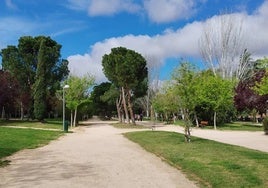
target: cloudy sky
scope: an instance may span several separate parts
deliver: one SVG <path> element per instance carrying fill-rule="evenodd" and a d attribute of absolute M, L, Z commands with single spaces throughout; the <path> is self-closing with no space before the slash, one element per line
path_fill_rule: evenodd
<path fill-rule="evenodd" d="M 81 75 L 88 73 L 95 76 L 98 82 L 105 81 L 105 77 L 102 72 L 101 60 L 104 54 L 110 53 L 110 49 L 114 47 L 123 46 L 136 51 L 140 53 L 148 59 L 149 66 L 160 69 L 160 79 L 168 79 L 172 70 L 182 58 L 196 63 L 201 66 L 201 57 L 198 42 L 205 24 L 212 20 L 216 20 L 223 14 L 231 14 L 243 18 L 244 39 L 246 46 L 252 54 L 252 57 L 257 58 L 267 56 L 268 52 L 268 0 L 149 0 L 0 0 L 0 49 L 4 48 L 8 45 L 16 45 L 19 38 L 26 35 L 34 36 L 43 35 L 49 36 L 62 45 L 62 58 L 69 60 L 69 68 L 73 74 Z"/>

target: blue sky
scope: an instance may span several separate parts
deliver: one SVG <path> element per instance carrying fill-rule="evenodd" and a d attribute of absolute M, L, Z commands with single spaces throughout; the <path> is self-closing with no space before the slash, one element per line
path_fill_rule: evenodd
<path fill-rule="evenodd" d="M 34 36 L 43 35 L 49 36 L 62 45 L 62 58 L 70 60 L 69 68 L 72 74 L 82 75 L 88 73 L 96 77 L 97 82 L 106 81 L 102 72 L 101 59 L 105 53 L 109 53 L 111 48 L 119 46 L 124 46 L 140 53 L 148 59 L 149 69 L 157 72 L 161 79 L 168 79 L 172 70 L 182 58 L 198 63 L 199 65 L 202 60 L 198 47 L 198 43 L 204 24 L 210 20 L 220 17 L 222 13 L 231 13 L 239 15 L 243 15 L 243 23 L 245 26 L 245 31 L 247 47 L 255 58 L 259 58 L 267 55 L 268 51 L 268 0 L 150 0 L 0 0 L 0 49 L 4 48 L 8 45 L 16 45 L 19 38 L 26 35 Z"/>

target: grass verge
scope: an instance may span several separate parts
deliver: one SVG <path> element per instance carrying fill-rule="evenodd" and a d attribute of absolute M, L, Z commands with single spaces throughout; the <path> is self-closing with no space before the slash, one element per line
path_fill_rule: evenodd
<path fill-rule="evenodd" d="M 17 120 L 0 120 L 0 126 L 17 126 L 31 128 L 36 128 L 53 129 L 62 130 L 62 120 L 52 119 L 48 119 L 43 123 L 37 121 Z"/>
<path fill-rule="evenodd" d="M 250 122 L 234 122 L 232 123 L 226 123 L 222 125 L 218 125 L 217 128 L 219 130 L 224 130 L 241 131 L 263 131 L 263 127 L 262 124 L 258 124 Z M 181 126 L 185 123 L 183 121 L 179 120 L 174 124 L 177 125 Z M 213 125 L 209 125 L 202 128 L 203 129 L 214 129 L 214 127 Z"/>
<path fill-rule="evenodd" d="M 141 132 L 132 132 L 124 134 L 127 138 L 137 143 L 150 152 L 155 154 L 170 164 L 184 172 L 188 178 L 195 181 L 202 187 L 215 187 L 219 188 L 234 187 L 268 187 L 268 153 L 251 150 L 242 147 L 234 146 L 204 139 L 192 137 L 192 143 L 184 143 L 184 135 L 172 132 L 152 131 L 143 131 Z"/>
<path fill-rule="evenodd" d="M 137 125 L 132 124 L 128 124 L 124 123 L 126 124 L 122 123 L 115 123 L 111 124 L 111 125 L 116 128 L 129 129 L 147 129 L 149 128 L 142 125 L 136 124 Z"/>
<path fill-rule="evenodd" d="M 10 162 L 6 160 L 3 160 L 3 158 L 9 156 L 18 151 L 24 149 L 30 149 L 38 147 L 49 143 L 50 141 L 55 139 L 62 135 L 64 133 L 57 131 L 36 130 L 32 129 L 21 129 L 4 127 L 0 127 L 0 167 L 6 165 Z"/>

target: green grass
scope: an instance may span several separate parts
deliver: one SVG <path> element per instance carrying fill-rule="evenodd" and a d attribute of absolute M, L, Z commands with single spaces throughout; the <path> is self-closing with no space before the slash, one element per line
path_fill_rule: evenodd
<path fill-rule="evenodd" d="M 224 130 L 241 131 L 263 131 L 263 127 L 262 124 L 258 124 L 250 122 L 234 122 L 232 123 L 226 123 L 222 125 L 217 125 L 217 129 L 220 130 Z M 177 120 L 175 124 L 176 125 L 182 126 L 185 123 L 181 120 Z M 213 125 L 209 125 L 202 128 L 203 129 L 214 129 L 214 127 Z"/>
<path fill-rule="evenodd" d="M 54 119 L 49 119 L 47 120 L 43 123 L 36 121 L 18 120 L 0 120 L 0 127 L 3 126 L 17 126 L 21 127 L 36 128 L 53 129 L 62 130 L 62 120 Z"/>
<path fill-rule="evenodd" d="M 127 129 L 147 129 L 149 128 L 142 125 L 136 124 L 137 125 L 131 124 L 118 123 L 115 123 L 111 124 L 111 125 L 116 128 Z"/>
<path fill-rule="evenodd" d="M 141 132 L 135 132 L 125 133 L 124 135 L 131 140 L 138 143 L 147 150 L 157 155 L 170 164 L 183 171 L 187 175 L 189 179 L 196 181 L 202 187 L 215 187 L 219 188 L 234 187 L 257 187 L 261 188 L 268 187 L 268 153 L 251 150 L 242 147 L 234 146 L 204 139 L 192 137 L 192 143 L 184 143 L 184 135 L 172 132 L 150 131 L 143 131 Z"/>
<path fill-rule="evenodd" d="M 9 161 L 2 159 L 5 157 L 9 156 L 18 151 L 25 149 L 29 149 L 38 147 L 47 144 L 52 140 L 56 139 L 63 134 L 61 131 L 55 131 L 41 130 L 29 129 L 32 128 L 52 128 L 59 129 L 59 126 L 57 122 L 52 122 L 48 121 L 48 123 L 44 124 L 37 122 L 30 122 L 14 120 L 15 121 L 2 121 L 1 120 L 0 125 L 11 126 L 29 127 L 25 129 L 4 127 L 0 126 L 0 167 L 3 166 L 7 165 Z"/>

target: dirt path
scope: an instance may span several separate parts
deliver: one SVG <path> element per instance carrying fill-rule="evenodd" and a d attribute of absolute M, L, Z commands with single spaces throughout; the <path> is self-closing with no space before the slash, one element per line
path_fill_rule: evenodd
<path fill-rule="evenodd" d="M 69 188 L 98 187 L 124 188 L 155 187 L 166 187 L 170 188 L 175 187 L 196 187 L 194 183 L 186 179 L 184 175 L 177 170 L 171 167 L 157 157 L 145 151 L 139 146 L 123 137 L 121 133 L 126 130 L 116 129 L 106 124 L 97 124 L 92 126 L 76 129 L 75 133 L 70 133 L 56 141 L 51 142 L 49 145 L 32 150 L 25 150 L 17 153 L 10 158 L 12 164 L 4 168 L 0 168 L 0 188 L 12 187 L 16 188 L 41 187 L 48 188 L 61 187 Z"/>

